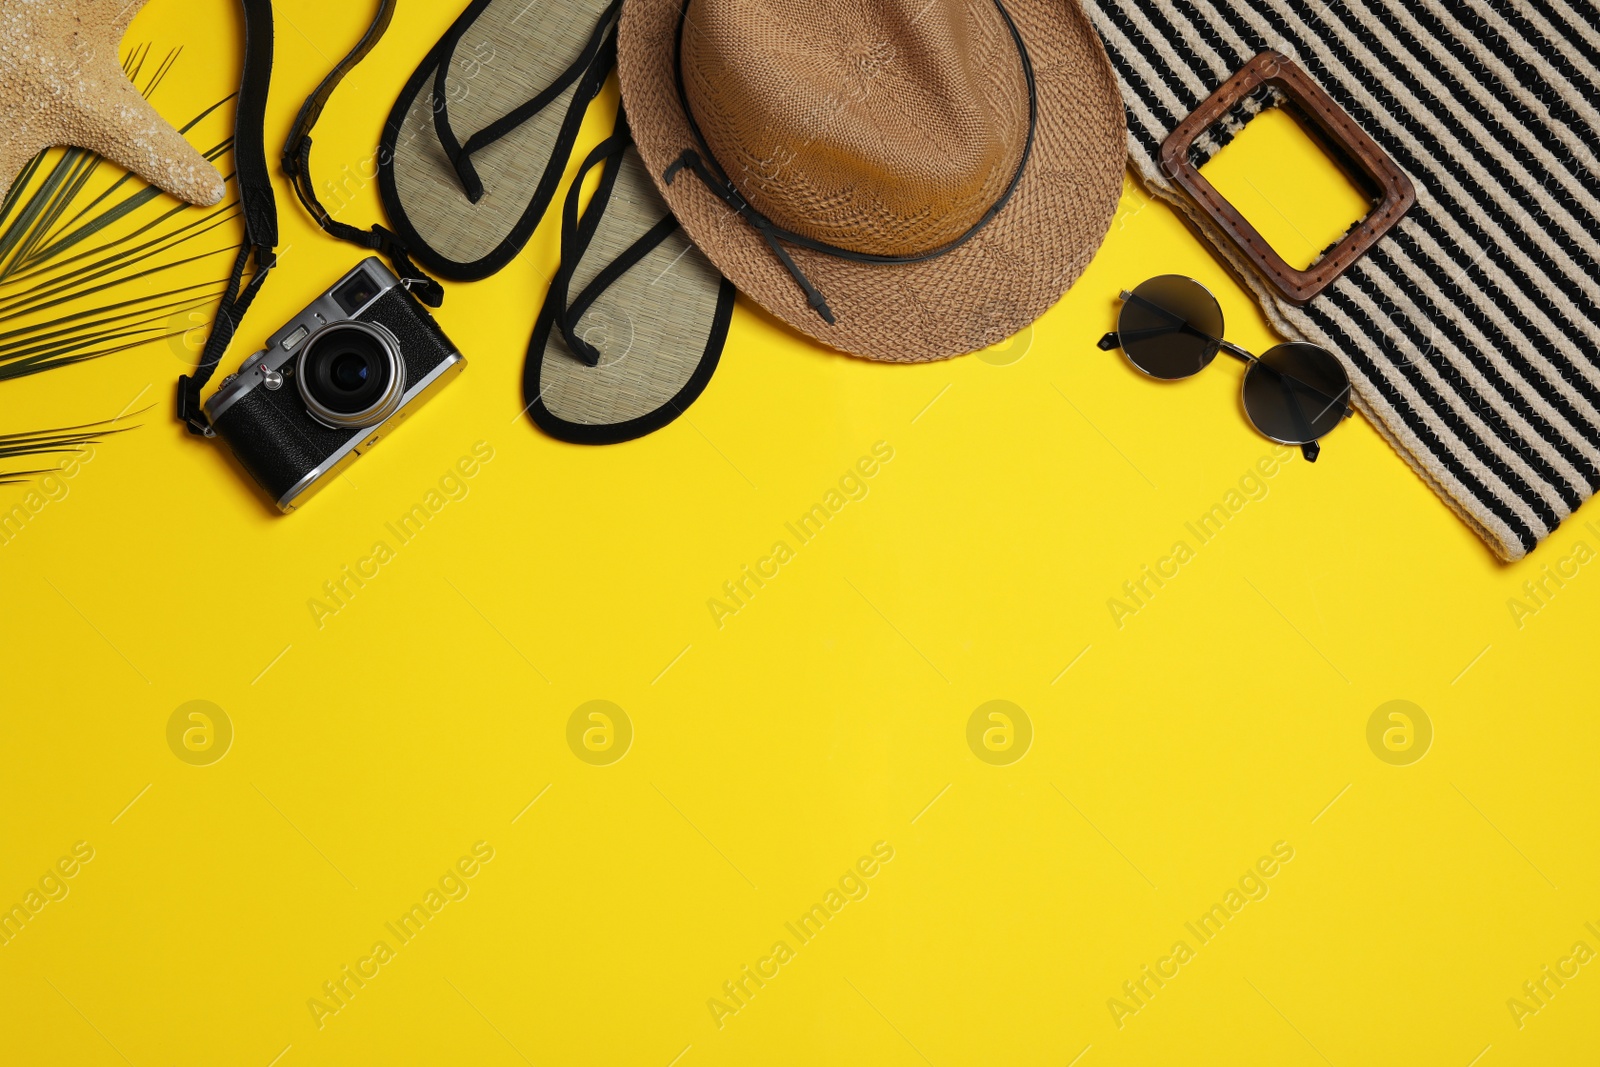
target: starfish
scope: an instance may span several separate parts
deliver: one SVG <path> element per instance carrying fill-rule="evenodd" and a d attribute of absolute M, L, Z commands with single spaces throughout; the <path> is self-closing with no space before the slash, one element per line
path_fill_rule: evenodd
<path fill-rule="evenodd" d="M 158 113 L 125 76 L 118 61 L 119 45 L 128 25 L 147 0 L 0 0 L 0 198 L 30 159 L 51 146 L 72 146 L 90 150 L 182 200 L 205 207 L 216 204 L 225 193 L 221 174 Z"/>

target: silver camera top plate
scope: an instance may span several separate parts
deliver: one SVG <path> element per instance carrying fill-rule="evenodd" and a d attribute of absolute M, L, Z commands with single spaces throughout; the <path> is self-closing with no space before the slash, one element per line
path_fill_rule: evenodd
<path fill-rule="evenodd" d="M 267 340 L 267 346 L 244 361 L 237 372 L 231 374 L 203 405 L 208 418 L 213 424 L 238 400 L 258 387 L 279 388 L 293 373 L 292 362 L 298 359 L 306 340 L 328 324 L 355 318 L 390 290 L 402 286 L 400 279 L 377 258 L 369 258 L 356 266 Z M 340 302 L 341 295 L 348 302 L 348 307 Z"/>

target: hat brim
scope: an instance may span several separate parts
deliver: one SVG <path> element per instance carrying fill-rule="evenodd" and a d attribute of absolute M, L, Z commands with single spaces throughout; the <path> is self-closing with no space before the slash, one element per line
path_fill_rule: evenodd
<path fill-rule="evenodd" d="M 1037 320 L 1079 278 L 1108 231 L 1118 203 L 1127 155 L 1125 111 L 1115 76 L 1099 38 L 1076 0 L 1006 0 L 1006 9 L 1022 35 L 1034 69 L 1038 110 L 1032 154 L 1010 201 L 977 235 L 944 256 L 913 264 L 865 264 L 798 247 L 787 249 L 805 274 L 825 296 L 838 321 L 831 326 L 820 317 L 760 235 L 701 182 L 685 175 L 667 186 L 662 174 L 694 141 L 676 89 L 674 53 L 682 0 L 625 0 L 617 39 L 622 95 L 641 158 L 679 223 L 715 266 L 744 293 L 795 330 L 847 353 L 890 362 L 922 362 L 952 357 L 1000 342 Z"/>

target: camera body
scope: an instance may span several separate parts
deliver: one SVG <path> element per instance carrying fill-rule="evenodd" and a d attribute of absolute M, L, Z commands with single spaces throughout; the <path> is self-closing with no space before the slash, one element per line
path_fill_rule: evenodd
<path fill-rule="evenodd" d="M 354 268 L 268 339 L 267 347 L 251 356 L 205 403 L 204 409 L 215 431 L 282 511 L 291 512 L 373 446 L 465 368 L 465 361 L 429 313 L 381 261 L 371 257 Z"/>

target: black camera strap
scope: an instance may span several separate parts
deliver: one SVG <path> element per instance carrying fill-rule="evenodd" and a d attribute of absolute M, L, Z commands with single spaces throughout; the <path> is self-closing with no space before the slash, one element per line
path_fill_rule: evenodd
<path fill-rule="evenodd" d="M 264 123 L 273 62 L 273 21 L 271 0 L 242 0 L 245 17 L 245 59 L 236 110 L 234 149 L 236 176 L 245 219 L 247 239 L 239 248 L 219 310 L 194 374 L 179 377 L 177 392 L 178 417 L 195 436 L 215 436 L 201 407 L 200 392 L 214 373 L 238 327 L 276 262 L 278 221 L 275 198 L 267 166 L 264 139 Z M 252 253 L 256 264 L 248 282 L 244 278 Z"/>
<path fill-rule="evenodd" d="M 193 435 L 215 436 L 201 406 L 200 392 L 215 372 L 244 317 L 277 261 L 278 225 L 276 202 L 267 163 L 264 125 L 273 64 L 274 27 L 271 0 L 242 0 L 245 16 L 245 59 L 235 119 L 234 156 L 248 239 L 239 249 L 218 313 L 194 373 L 179 377 L 177 394 L 178 416 Z M 393 15 L 397 0 L 380 0 L 379 10 L 364 36 L 303 104 L 282 155 L 282 165 L 303 205 L 323 230 L 335 237 L 388 257 L 411 294 L 432 308 L 442 303 L 443 289 L 414 266 L 401 239 L 378 224 L 365 231 L 333 219 L 316 197 L 310 174 L 311 131 L 333 91 L 385 34 Z M 248 281 L 245 277 L 253 252 L 255 264 Z"/>
<path fill-rule="evenodd" d="M 430 307 L 437 308 L 442 303 L 443 291 L 441 286 L 415 266 L 404 243 L 398 235 L 376 223 L 366 230 L 336 220 L 317 197 L 310 169 L 311 133 L 333 93 L 347 76 L 379 42 L 389 27 L 397 0 L 380 0 L 378 11 L 363 37 L 335 67 L 304 102 L 282 153 L 282 166 L 303 206 L 321 228 L 331 236 L 381 254 L 389 260 L 411 294 Z"/>

